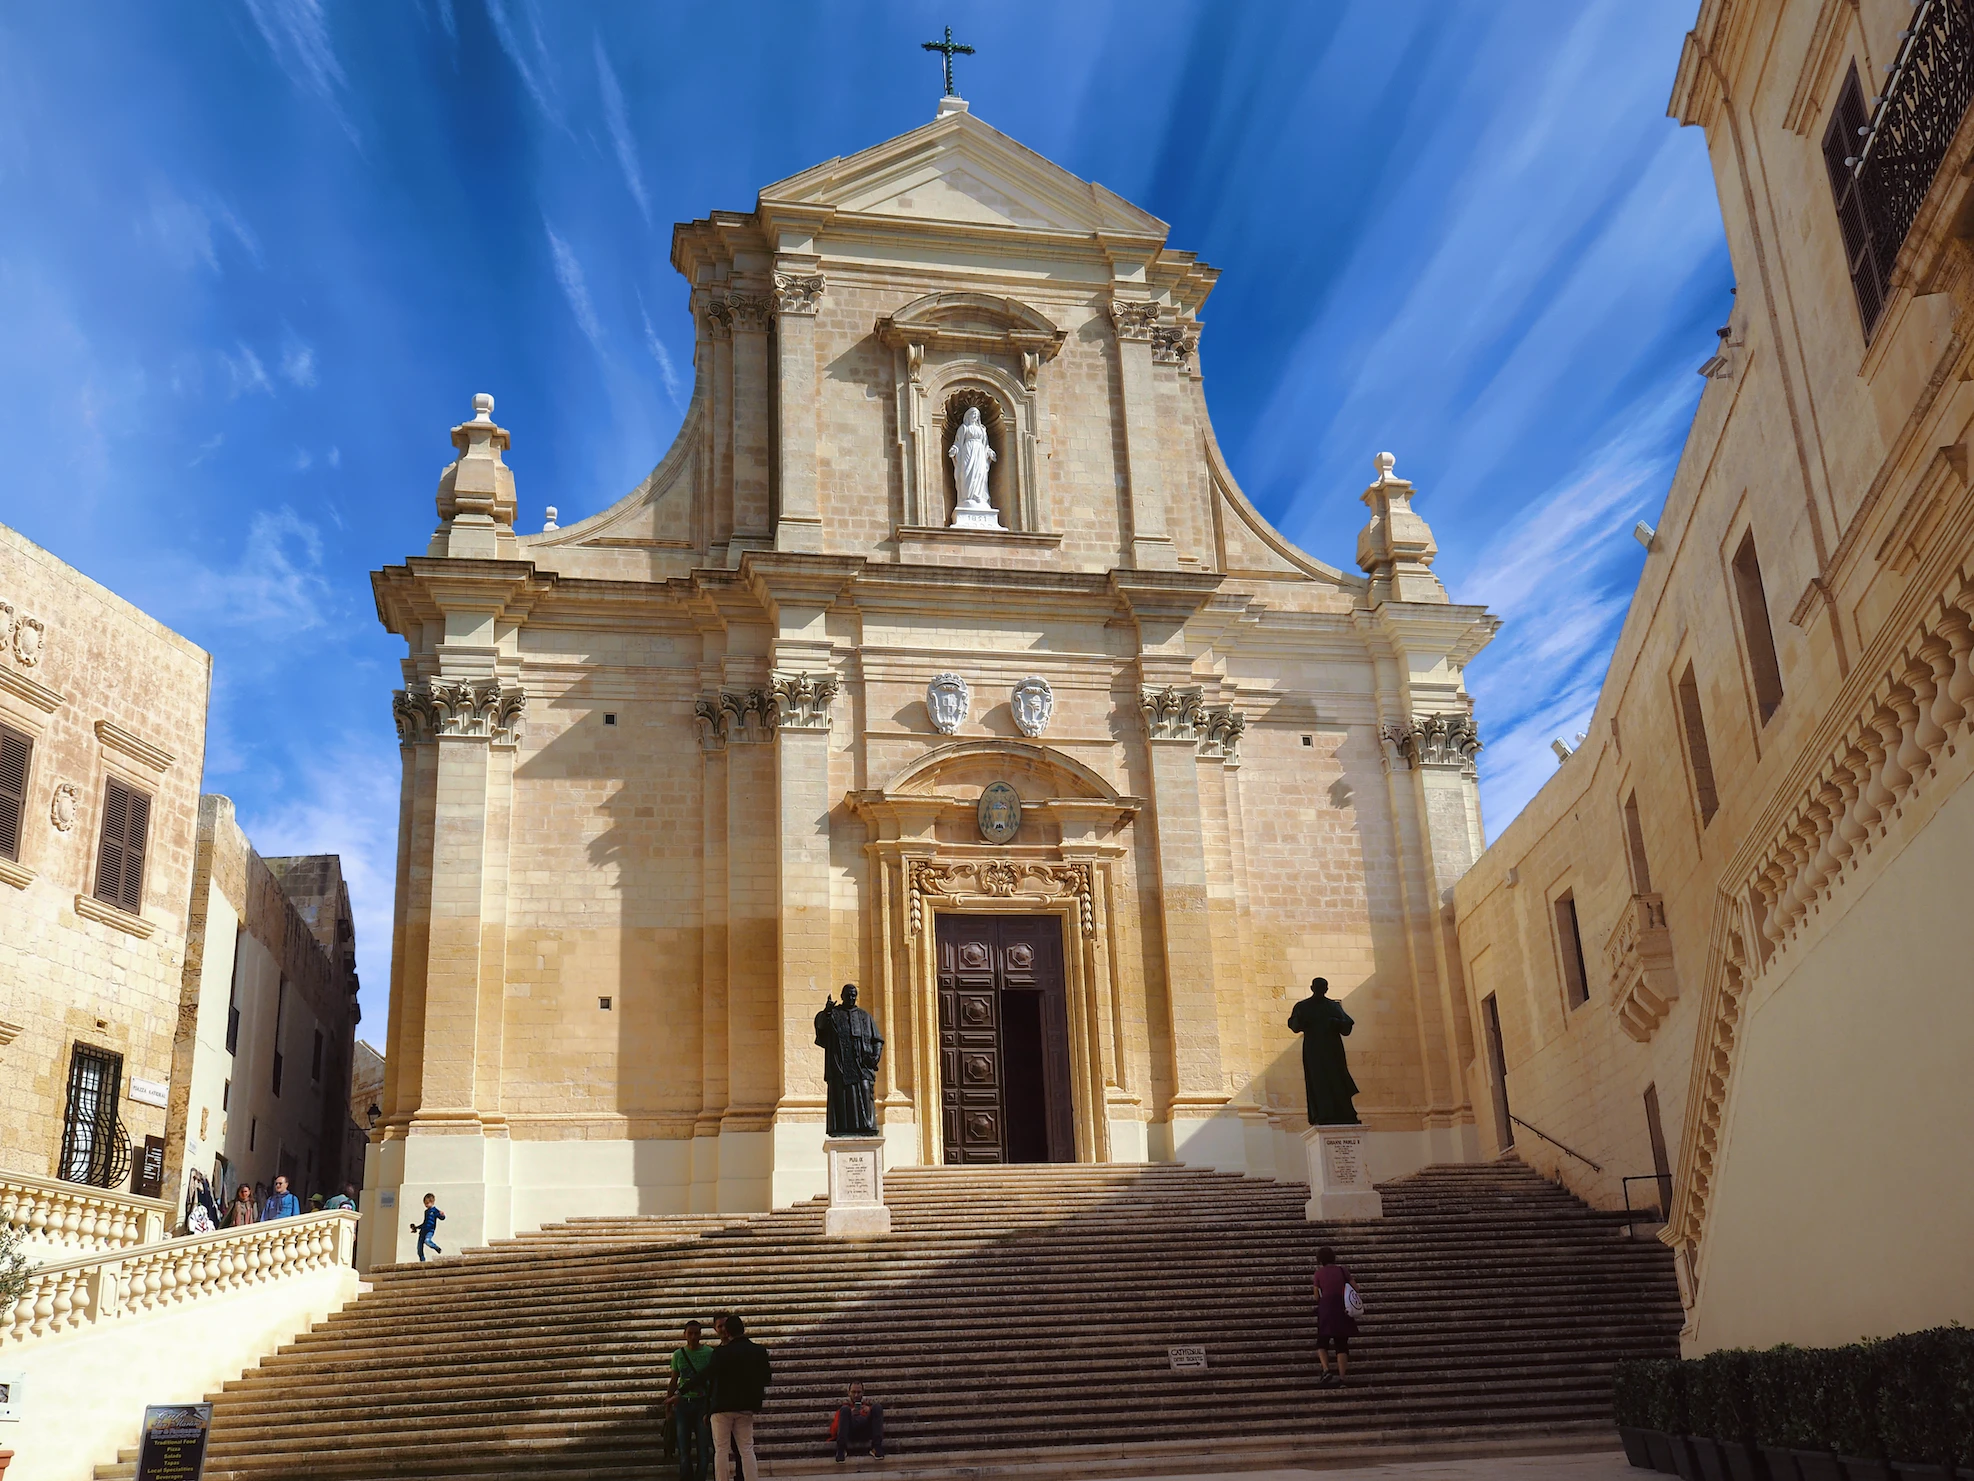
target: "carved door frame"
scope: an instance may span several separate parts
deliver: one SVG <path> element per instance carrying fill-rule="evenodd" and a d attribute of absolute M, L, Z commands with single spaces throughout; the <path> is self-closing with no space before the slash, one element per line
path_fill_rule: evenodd
<path fill-rule="evenodd" d="M 896 1068 L 878 1088 L 885 1106 L 910 1107 L 917 1124 L 919 1158 L 925 1166 L 944 1164 L 944 1143 L 940 1101 L 937 922 L 940 915 L 1049 915 L 1061 920 L 1065 1007 L 1067 1011 L 1074 1157 L 1080 1163 L 1109 1161 L 1111 1153 L 1109 1122 L 1114 1108 L 1135 1107 L 1138 1099 L 1128 1082 L 1118 1011 L 1113 867 L 1122 849 L 1078 850 L 1073 858 L 1054 848 L 1015 851 L 1007 848 L 955 846 L 933 849 L 872 845 L 882 884 L 872 929 L 878 940 L 880 979 L 890 1012 L 909 1021 L 911 1048 L 903 1074 Z"/>

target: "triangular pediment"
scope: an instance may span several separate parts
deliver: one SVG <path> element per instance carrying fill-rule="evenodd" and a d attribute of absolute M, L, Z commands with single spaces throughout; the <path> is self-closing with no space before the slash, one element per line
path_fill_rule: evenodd
<path fill-rule="evenodd" d="M 1086 181 L 966 113 L 952 112 L 924 126 L 846 158 L 832 160 L 762 189 L 759 200 L 765 212 L 780 204 L 899 220 L 1068 234 L 1165 239 L 1167 224 L 1098 184 Z"/>

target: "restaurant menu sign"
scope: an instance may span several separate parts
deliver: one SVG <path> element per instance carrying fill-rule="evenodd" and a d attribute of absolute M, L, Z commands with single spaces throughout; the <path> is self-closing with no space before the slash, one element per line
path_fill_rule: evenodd
<path fill-rule="evenodd" d="M 199 1481 L 203 1477 L 206 1446 L 212 1410 L 210 1403 L 146 1406 L 136 1481 Z"/>

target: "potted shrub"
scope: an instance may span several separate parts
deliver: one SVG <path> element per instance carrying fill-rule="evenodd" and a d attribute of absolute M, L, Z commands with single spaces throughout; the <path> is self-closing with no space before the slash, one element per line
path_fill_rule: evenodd
<path fill-rule="evenodd" d="M 1882 1360 L 1877 1399 L 1877 1428 L 1894 1475 L 1905 1481 L 1943 1481 L 1952 1476 L 1954 1464 L 1974 1465 L 1974 1360 L 1974 1334 L 1955 1326 L 1896 1336 L 1878 1344 Z"/>
<path fill-rule="evenodd" d="M 1624 1360 L 1616 1365 L 1613 1375 L 1613 1404 L 1614 1416 L 1628 1462 L 1634 1467 L 1650 1469 L 1654 1466 L 1649 1439 L 1651 1431 L 1646 1391 L 1639 1371 L 1643 1364 L 1636 1360 Z"/>
<path fill-rule="evenodd" d="M 1690 1447 L 1684 1442 L 1688 1431 L 1685 1400 L 1683 1366 L 1678 1358 L 1640 1361 L 1635 1368 L 1653 1467 L 1663 1473 L 1687 1475 L 1690 1471 Z M 1689 1458 L 1689 1470 L 1682 1470 L 1678 1460 L 1683 1456 Z"/>
<path fill-rule="evenodd" d="M 1701 1452 L 1702 1470 L 1712 1464 L 1720 1481 L 1768 1481 L 1768 1469 L 1755 1443 L 1756 1435 L 1751 1377 L 1756 1355 L 1744 1350 L 1721 1350 L 1701 1358 L 1688 1382 L 1689 1415 L 1695 1435 L 1707 1435 L 1713 1443 L 1711 1453 Z"/>

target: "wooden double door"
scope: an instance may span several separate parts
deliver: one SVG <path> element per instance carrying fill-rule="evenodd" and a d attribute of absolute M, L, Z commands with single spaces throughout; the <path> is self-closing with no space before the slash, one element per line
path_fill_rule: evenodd
<path fill-rule="evenodd" d="M 1052 915 L 940 915 L 937 920 L 941 1087 L 945 1159 L 949 1163 L 1074 1162 L 1075 1158 L 1064 960 L 1060 918 Z"/>

